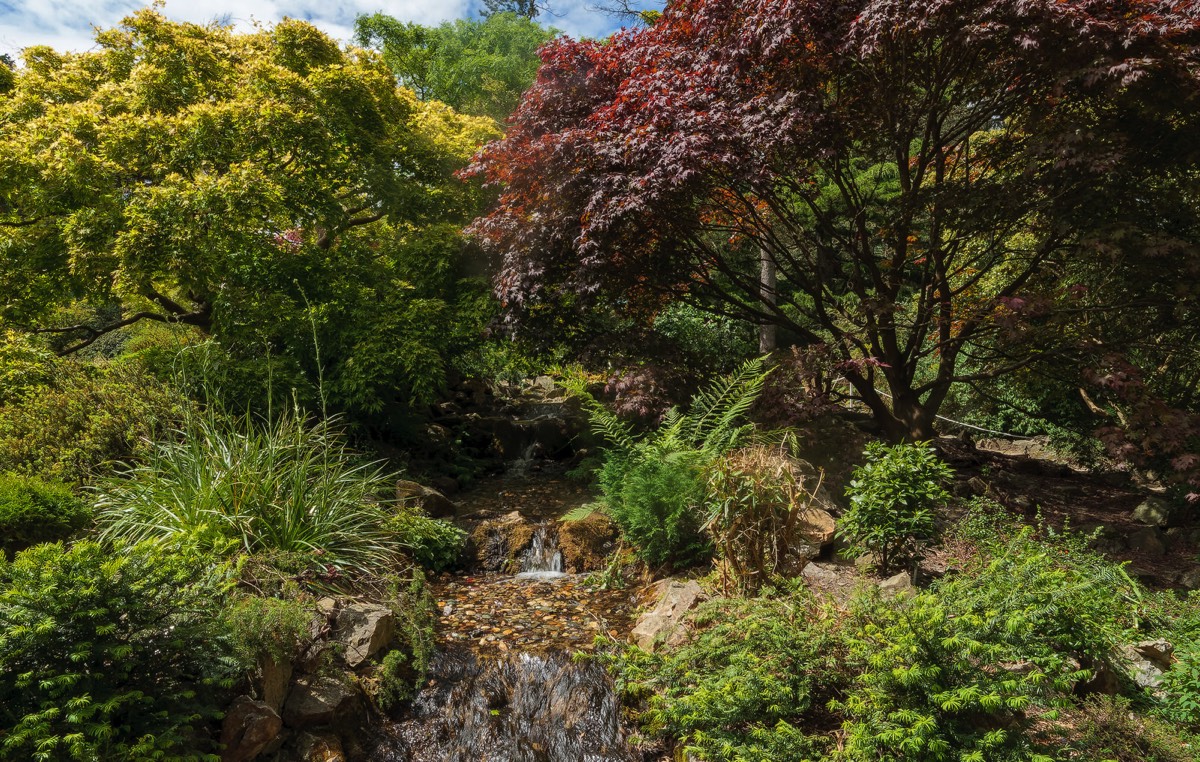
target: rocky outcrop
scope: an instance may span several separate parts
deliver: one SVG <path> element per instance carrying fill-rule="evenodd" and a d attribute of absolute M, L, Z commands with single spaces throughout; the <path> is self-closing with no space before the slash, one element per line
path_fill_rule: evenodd
<path fill-rule="evenodd" d="M 660 648 L 674 648 L 685 642 L 688 636 L 685 620 L 686 614 L 708 598 L 699 584 L 691 580 L 665 579 L 652 586 L 648 597 L 654 601 L 653 606 L 639 617 L 631 633 L 632 640 L 643 650 L 653 652 Z"/>
<path fill-rule="evenodd" d="M 395 492 L 397 500 L 402 503 L 414 505 L 433 518 L 453 518 L 457 512 L 456 504 L 439 491 L 412 481 L 402 480 L 397 482 Z"/>
<path fill-rule="evenodd" d="M 366 603 L 352 603 L 341 609 L 336 616 L 336 625 L 335 638 L 343 647 L 342 657 L 349 667 L 356 668 L 389 645 L 395 634 L 395 618 L 391 609 L 382 605 Z"/>
<path fill-rule="evenodd" d="M 301 729 L 329 724 L 350 714 L 359 698 L 359 692 L 349 680 L 341 676 L 323 675 L 319 676 L 307 676 L 297 679 L 284 706 L 283 718 L 289 727 Z"/>
<path fill-rule="evenodd" d="M 566 571 L 570 573 L 579 573 L 603 569 L 615 547 L 618 533 L 615 525 L 609 517 L 602 513 L 596 512 L 579 521 L 562 521 L 558 523 L 558 546 L 562 553 Z"/>
<path fill-rule="evenodd" d="M 222 762 L 247 762 L 255 758 L 268 749 L 279 736 L 283 728 L 283 721 L 277 712 L 266 703 L 243 695 L 236 698 L 226 713 L 222 726 L 220 741 L 224 749 L 221 756 Z"/>
<path fill-rule="evenodd" d="M 1157 688 L 1162 680 L 1164 672 L 1170 669 L 1174 648 L 1172 644 L 1165 640 L 1144 641 L 1136 644 L 1121 646 L 1118 650 L 1118 654 L 1128 673 L 1136 684 L 1144 688 Z"/>
<path fill-rule="evenodd" d="M 474 567 L 486 572 L 516 572 L 519 567 L 518 559 L 523 551 L 528 548 L 537 527 L 516 510 L 496 519 L 486 520 L 477 525 L 468 538 L 467 553 Z"/>

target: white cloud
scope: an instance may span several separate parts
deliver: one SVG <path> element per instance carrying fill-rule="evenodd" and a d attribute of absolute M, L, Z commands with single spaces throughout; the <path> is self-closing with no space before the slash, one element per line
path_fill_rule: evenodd
<path fill-rule="evenodd" d="M 227 21 L 244 28 L 255 22 L 273 23 L 286 16 L 308 20 L 338 39 L 347 40 L 351 37 L 354 21 L 358 14 L 380 11 L 404 20 L 427 24 L 468 16 L 476 9 L 475 0 L 240 0 L 168 0 L 163 10 L 169 18 L 203 23 L 215 20 Z M 93 26 L 103 28 L 115 26 L 127 14 L 147 4 L 144 0 L 0 0 L 0 52 L 15 54 L 26 46 L 42 44 L 61 50 L 86 50 L 93 47 Z M 557 15 L 545 14 L 538 20 L 574 36 L 604 36 L 620 26 L 620 21 L 588 9 L 593 0 L 551 0 Z"/>

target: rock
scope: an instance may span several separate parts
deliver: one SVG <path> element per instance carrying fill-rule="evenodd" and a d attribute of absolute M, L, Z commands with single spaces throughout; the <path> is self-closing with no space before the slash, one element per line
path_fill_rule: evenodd
<path fill-rule="evenodd" d="M 375 604 L 354 603 L 344 607 L 337 615 L 335 637 L 344 647 L 343 656 L 348 666 L 355 668 L 387 646 L 395 635 L 395 620 L 393 612 L 387 607 Z"/>
<path fill-rule="evenodd" d="M 1178 579 L 1178 584 L 1188 590 L 1200 590 L 1200 567 L 1183 572 Z"/>
<path fill-rule="evenodd" d="M 456 504 L 439 491 L 412 481 L 402 480 L 397 482 L 395 492 L 397 500 L 406 503 L 414 504 L 430 516 L 434 518 L 453 518 L 457 512 Z"/>
<path fill-rule="evenodd" d="M 339 738 L 331 732 L 305 732 L 298 735 L 295 742 L 295 750 L 301 762 L 345 762 L 346 758 Z"/>
<path fill-rule="evenodd" d="M 262 752 L 276 739 L 283 727 L 283 722 L 278 713 L 266 703 L 243 695 L 235 699 L 226 714 L 222 726 L 220 741 L 224 748 L 221 755 L 222 762 L 246 762 L 255 758 Z"/>
<path fill-rule="evenodd" d="M 876 554 L 872 552 L 855 557 L 854 564 L 855 568 L 861 573 L 868 573 L 873 571 L 879 567 L 880 557 Z"/>
<path fill-rule="evenodd" d="M 460 488 L 458 480 L 449 476 L 440 476 L 432 478 L 431 483 L 432 487 L 441 493 L 446 496 L 452 495 L 458 492 Z"/>
<path fill-rule="evenodd" d="M 293 667 L 290 661 L 283 659 L 277 660 L 268 656 L 259 661 L 259 677 L 262 701 L 272 708 L 277 713 L 281 712 L 287 696 L 293 671 Z"/>
<path fill-rule="evenodd" d="M 501 571 L 512 572 L 518 570 L 518 560 L 521 554 L 531 543 L 536 527 L 517 511 L 513 511 L 497 519 L 493 519 L 482 522 L 472 531 L 467 544 L 467 553 L 481 571 L 497 572 Z"/>
<path fill-rule="evenodd" d="M 878 585 L 881 592 L 888 597 L 911 592 L 915 589 L 910 576 L 908 572 L 901 572 L 885 580 L 881 581 Z"/>
<path fill-rule="evenodd" d="M 1099 523 L 1085 523 L 1078 527 L 1079 533 L 1088 539 L 1088 547 L 1098 552 L 1113 555 L 1119 554 L 1126 550 L 1128 546 L 1125 538 L 1112 528 Z"/>
<path fill-rule="evenodd" d="M 967 485 L 974 495 L 981 496 L 988 494 L 989 490 L 989 485 L 981 477 L 973 476 L 967 480 Z"/>
<path fill-rule="evenodd" d="M 558 546 L 563 555 L 563 559 L 566 570 L 570 573 L 578 573 L 603 569 L 617 539 L 617 529 L 610 518 L 601 512 L 595 512 L 580 521 L 559 521 L 558 526 Z"/>
<path fill-rule="evenodd" d="M 1159 527 L 1166 527 L 1172 523 L 1175 511 L 1167 500 L 1157 497 L 1151 496 L 1142 501 L 1132 512 L 1133 520 L 1145 525 Z"/>
<path fill-rule="evenodd" d="M 801 572 L 801 576 L 810 582 L 823 583 L 837 582 L 838 576 L 834 571 L 810 562 L 805 566 Z"/>
<path fill-rule="evenodd" d="M 1157 558 L 1164 556 L 1167 550 L 1162 531 L 1158 526 L 1142 528 L 1128 537 L 1128 543 L 1130 550 Z"/>
<path fill-rule="evenodd" d="M 1145 688 L 1157 688 L 1162 681 L 1163 673 L 1169 669 L 1174 648 L 1170 642 L 1161 639 L 1122 646 L 1118 650 L 1118 655 L 1136 684 Z"/>
<path fill-rule="evenodd" d="M 289 727 L 302 728 L 328 724 L 351 709 L 358 697 L 354 688 L 342 679 L 332 676 L 312 676 L 298 679 L 295 683 L 284 706 L 283 719 Z"/>
<path fill-rule="evenodd" d="M 686 614 L 707 597 L 699 584 L 691 580 L 665 579 L 651 587 L 651 594 L 655 602 L 653 608 L 639 616 L 630 636 L 641 649 L 652 652 L 661 647 L 673 648 L 686 641 L 687 633 L 683 620 Z"/>

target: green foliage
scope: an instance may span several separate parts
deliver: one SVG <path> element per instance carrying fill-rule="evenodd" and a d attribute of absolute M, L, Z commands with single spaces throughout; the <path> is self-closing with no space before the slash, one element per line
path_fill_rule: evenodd
<path fill-rule="evenodd" d="M 281 662 L 292 659 L 301 645 L 306 641 L 312 616 L 312 607 L 305 602 L 294 586 L 280 597 L 252 595 L 240 595 L 230 602 L 224 611 L 225 625 L 236 653 L 244 665 L 252 666 L 265 658 Z"/>
<path fill-rule="evenodd" d="M 198 727 L 217 717 L 223 701 L 221 684 L 234 675 L 231 647 L 211 613 L 218 608 L 224 585 L 197 554 L 147 543 L 109 548 L 83 540 L 68 548 L 59 543 L 40 545 L 20 553 L 11 563 L 0 562 L 0 760 L 216 760 L 214 744 Z"/>
<path fill-rule="evenodd" d="M 1138 716 L 1129 700 L 1119 697 L 1100 696 L 1084 702 L 1070 719 L 1077 727 L 1069 729 L 1071 737 L 1057 752 L 1058 759 L 1083 762 L 1195 762 L 1200 739 L 1181 734 L 1177 728 L 1151 716 Z"/>
<path fill-rule="evenodd" d="M 715 315 L 683 302 L 673 302 L 661 311 L 654 319 L 654 331 L 668 339 L 679 348 L 688 367 L 711 369 L 720 372 L 727 372 L 758 350 L 757 338 L 754 326 L 747 322 L 728 317 Z"/>
<path fill-rule="evenodd" d="M 81 485 L 110 472 L 116 462 L 137 455 L 146 443 L 183 419 L 186 403 L 172 386 L 151 376 L 138 360 L 84 362 L 57 356 L 28 337 L 10 332 L 0 340 L 0 469 Z"/>
<path fill-rule="evenodd" d="M 9 556 L 32 545 L 68 539 L 92 522 L 92 511 L 66 487 L 45 482 L 35 477 L 25 477 L 13 474 L 0 474 L 0 556 Z"/>
<path fill-rule="evenodd" d="M 1200 642 L 1197 638 L 1200 633 L 1196 633 L 1187 639 L 1176 639 L 1175 661 L 1164 675 L 1160 688 L 1162 692 L 1161 707 L 1162 714 L 1172 721 L 1200 732 Z"/>
<path fill-rule="evenodd" d="M 412 89 L 422 100 L 438 100 L 463 113 L 490 117 L 501 125 L 516 108 L 522 94 L 533 82 L 540 63 L 537 53 L 540 46 L 557 36 L 557 30 L 545 28 L 528 18 L 508 12 L 492 14 L 482 19 L 457 19 L 432 28 L 403 22 L 381 13 L 359 17 L 356 22 L 356 38 L 361 45 L 377 47 L 401 84 Z"/>
<path fill-rule="evenodd" d="M 772 762 L 823 758 L 830 745 L 822 706 L 841 686 L 842 674 L 838 664 L 842 653 L 828 615 L 810 597 L 796 597 L 717 600 L 703 606 L 693 616 L 699 635 L 679 649 L 652 655 L 633 648 L 608 658 L 617 671 L 617 685 L 627 699 L 643 704 L 638 718 L 648 731 L 680 740 L 692 754 L 703 760 L 737 762 Z"/>
<path fill-rule="evenodd" d="M 394 563 L 401 548 L 395 537 L 383 528 L 385 509 L 380 497 L 389 493 L 394 482 L 379 463 L 358 462 L 332 420 L 309 421 L 296 410 L 262 423 L 248 415 L 230 420 L 211 412 L 192 417 L 176 439 L 154 443 L 144 460 L 101 485 L 96 502 L 102 536 L 133 541 L 191 536 L 215 553 L 235 549 L 251 554 L 268 552 L 305 554 L 326 567 L 366 570 Z"/>
<path fill-rule="evenodd" d="M 935 526 L 934 509 L 950 497 L 943 485 L 952 477 L 949 467 L 940 461 L 933 449 L 922 445 L 899 444 L 891 447 L 873 441 L 865 451 L 866 462 L 855 470 L 847 490 L 852 505 L 840 521 L 839 534 L 848 541 L 847 554 L 875 553 L 878 557 L 880 570 L 886 573 L 894 561 L 915 557 L 923 543 L 933 538 Z"/>
<path fill-rule="evenodd" d="M 433 571 L 441 571 L 453 565 L 458 561 L 466 539 L 466 532 L 450 523 L 428 517 L 413 509 L 403 507 L 384 522 L 385 530 L 394 534 L 399 545 L 407 551 L 417 563 Z"/>
<path fill-rule="evenodd" d="M 706 466 L 746 441 L 755 429 L 744 417 L 761 391 L 769 370 L 764 371 L 761 359 L 745 362 L 737 372 L 718 381 L 695 396 L 686 414 L 674 409 L 668 411 L 659 427 L 642 437 L 588 394 L 581 378 L 565 382 L 569 391 L 583 400 L 595 433 L 610 443 L 598 475 L 604 506 L 640 557 L 651 564 L 688 564 L 704 558 L 712 549 L 702 532 Z"/>
<path fill-rule="evenodd" d="M 1028 528 L 979 556 L 971 567 L 906 600 L 894 604 L 872 597 L 860 600 L 849 635 L 851 659 L 858 673 L 852 691 L 838 707 L 846 717 L 846 760 L 904 759 L 921 760 L 1046 760 L 1029 736 L 1036 706 L 1049 712 L 1068 705 L 1074 686 L 1092 675 L 1092 667 L 1111 660 L 1112 648 L 1128 636 L 1135 624 L 1140 590 L 1122 569 L 1085 550 L 1083 540 L 1055 535 L 1039 539 Z"/>
<path fill-rule="evenodd" d="M 394 650 L 385 655 L 380 666 L 379 687 L 376 698 L 382 708 L 386 710 L 412 698 L 422 685 L 436 647 L 435 628 L 437 617 L 435 603 L 427 586 L 424 574 L 418 569 L 414 569 L 409 579 L 396 581 L 391 591 L 390 604 L 396 615 L 398 627 Z"/>

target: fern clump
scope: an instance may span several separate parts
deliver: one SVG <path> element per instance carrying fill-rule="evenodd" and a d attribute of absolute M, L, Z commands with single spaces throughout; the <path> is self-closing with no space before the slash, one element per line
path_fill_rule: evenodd
<path fill-rule="evenodd" d="M 764 369 L 762 360 L 751 360 L 695 396 L 686 412 L 671 408 L 655 430 L 640 436 L 628 425 L 591 396 L 580 379 L 566 382 L 568 390 L 582 399 L 589 414 L 594 432 L 609 444 L 598 477 L 603 506 L 642 559 L 653 565 L 686 565 L 703 560 L 711 553 L 712 545 L 704 533 L 705 467 L 747 441 L 755 429 L 746 416 L 761 392 L 769 371 Z"/>

